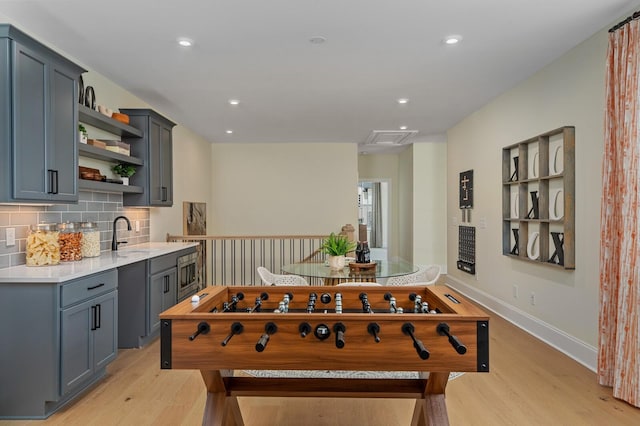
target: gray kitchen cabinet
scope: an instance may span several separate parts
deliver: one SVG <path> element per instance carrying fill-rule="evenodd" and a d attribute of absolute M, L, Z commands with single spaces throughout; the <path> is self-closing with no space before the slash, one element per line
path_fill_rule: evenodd
<path fill-rule="evenodd" d="M 146 318 L 148 286 L 148 261 L 144 260 L 123 266 L 118 267 L 118 280 L 119 284 L 118 301 L 118 348 L 136 348 L 144 346 L 147 333 Z"/>
<path fill-rule="evenodd" d="M 130 116 L 130 125 L 142 131 L 144 135 L 141 139 L 126 139 L 131 145 L 131 155 L 144 159 L 144 164 L 140 167 L 135 175 L 131 177 L 130 184 L 143 187 L 143 194 L 129 193 L 123 194 L 123 206 L 172 206 L 173 202 L 172 143 L 172 129 L 176 124 L 151 109 L 119 109 L 123 113 Z"/>
<path fill-rule="evenodd" d="M 177 269 L 174 265 L 174 267 L 152 275 L 150 278 L 150 294 L 149 305 L 150 309 L 149 314 L 149 323 L 148 334 L 156 334 L 160 328 L 160 313 L 176 304 L 177 300 Z"/>
<path fill-rule="evenodd" d="M 0 24 L 0 202 L 39 202 L 72 203 L 78 200 L 77 182 L 78 168 L 77 141 L 78 137 L 77 80 L 84 69 L 71 62 L 10 25 Z"/>
<path fill-rule="evenodd" d="M 177 271 L 177 261 L 179 257 L 195 252 L 196 247 L 186 249 L 127 265 L 118 268 L 118 280 L 119 284 L 118 295 L 119 300 L 118 305 L 118 347 L 123 348 L 134 348 L 143 347 L 159 335 L 160 325 L 159 314 L 177 303 L 178 282 Z"/>
<path fill-rule="evenodd" d="M 84 302 L 66 309 L 62 310 L 61 325 L 62 349 L 61 378 L 62 392 L 66 393 L 72 390 L 105 366 L 117 356 L 117 291 L 112 291 L 104 295 Z"/>
<path fill-rule="evenodd" d="M 106 372 L 106 365 L 117 356 L 117 273 L 114 269 L 61 283 L 29 283 L 21 282 L 0 284 L 0 335 L 2 339 L 0 351 L 0 419 L 45 418 L 104 376 Z"/>

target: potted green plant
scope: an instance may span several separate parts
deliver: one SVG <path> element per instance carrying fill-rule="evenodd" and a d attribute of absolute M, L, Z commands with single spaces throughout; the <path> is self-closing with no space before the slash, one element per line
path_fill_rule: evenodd
<path fill-rule="evenodd" d="M 345 267 L 345 258 L 346 254 L 355 250 L 357 244 L 348 240 L 348 238 L 344 235 L 336 235 L 335 233 L 331 233 L 323 242 L 322 246 L 320 247 L 320 251 L 328 255 L 328 259 L 329 267 L 334 270 L 338 270 Z"/>
<path fill-rule="evenodd" d="M 136 170 L 134 166 L 130 164 L 122 163 L 113 166 L 112 169 L 113 172 L 121 177 L 124 185 L 128 185 L 130 177 L 135 174 Z"/>
<path fill-rule="evenodd" d="M 79 134 L 80 140 L 81 143 L 85 143 L 86 144 L 88 140 L 88 133 L 86 129 L 83 125 L 84 124 L 79 124 L 78 127 Z"/>

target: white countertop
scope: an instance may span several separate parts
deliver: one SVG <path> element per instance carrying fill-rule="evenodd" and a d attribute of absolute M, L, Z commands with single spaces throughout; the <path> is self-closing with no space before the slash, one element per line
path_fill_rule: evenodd
<path fill-rule="evenodd" d="M 103 252 L 100 257 L 86 258 L 81 261 L 69 262 L 62 262 L 58 265 L 52 266 L 34 266 L 30 267 L 23 265 L 8 268 L 0 269 L 0 284 L 5 283 L 58 283 L 82 277 L 140 261 L 175 252 L 183 249 L 198 246 L 195 242 L 150 242 L 124 247 L 116 251 Z"/>

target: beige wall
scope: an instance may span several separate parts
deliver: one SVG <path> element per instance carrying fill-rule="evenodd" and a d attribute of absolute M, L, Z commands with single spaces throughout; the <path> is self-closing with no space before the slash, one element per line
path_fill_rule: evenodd
<path fill-rule="evenodd" d="M 413 249 L 413 262 L 424 266 L 434 264 L 440 265 L 445 274 L 447 269 L 447 144 L 442 142 L 435 142 L 431 143 L 418 143 L 413 145 Z M 456 191 L 456 187 L 449 189 Z"/>
<path fill-rule="evenodd" d="M 389 181 L 391 198 L 389 258 L 400 257 L 420 265 L 439 264 L 446 273 L 446 192 L 446 172 L 447 168 L 446 144 L 442 142 L 416 143 L 399 153 L 389 154 L 360 155 L 358 167 L 360 180 L 380 179 Z"/>
<path fill-rule="evenodd" d="M 339 230 L 345 223 L 357 224 L 357 146 L 353 144 L 299 144 L 281 143 L 247 144 L 213 144 L 210 168 L 213 182 L 212 195 L 213 199 L 210 234 L 221 235 L 291 235 L 326 234 Z"/>
<path fill-rule="evenodd" d="M 557 347 L 566 344 L 578 352 L 584 343 L 588 360 L 581 360 L 592 367 L 594 347 L 597 343 L 599 232 L 601 185 L 601 162 L 603 146 L 604 77 L 606 50 L 606 32 L 602 31 L 569 52 L 530 78 L 465 119 L 448 132 L 448 188 L 447 202 L 449 221 L 448 234 L 448 265 L 451 282 L 477 295 L 507 316 L 514 316 L 540 330 L 536 334 L 550 333 L 545 338 L 551 341 L 558 336 Z M 576 129 L 576 205 L 575 222 L 576 271 L 564 271 L 511 259 L 501 254 L 501 148 L 563 125 L 573 125 Z M 455 269 L 457 243 L 458 194 L 456 190 L 459 171 L 474 169 L 474 200 L 473 223 L 476 227 L 481 219 L 486 219 L 487 229 L 477 228 L 477 277 L 470 276 Z M 537 299 L 534 307 L 529 303 L 532 291 Z M 518 285 L 519 298 L 513 296 L 513 285 Z"/>
<path fill-rule="evenodd" d="M 414 196 L 413 192 L 414 186 L 413 177 L 413 145 L 411 145 L 399 154 L 398 183 L 398 214 L 399 254 L 400 258 L 410 262 L 414 262 L 413 249 L 414 236 L 413 219 L 413 206 Z"/>

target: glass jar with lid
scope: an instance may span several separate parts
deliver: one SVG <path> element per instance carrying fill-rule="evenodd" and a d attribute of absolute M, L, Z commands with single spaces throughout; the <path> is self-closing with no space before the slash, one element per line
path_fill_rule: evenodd
<path fill-rule="evenodd" d="M 59 233 L 58 240 L 60 248 L 60 261 L 75 261 L 82 260 L 81 246 L 82 238 L 82 234 L 78 225 L 78 224 L 70 222 L 67 222 L 58 224 L 58 229 Z"/>
<path fill-rule="evenodd" d="M 60 249 L 58 240 L 59 234 L 56 224 L 49 223 L 30 225 L 30 232 L 27 238 L 26 253 L 26 266 L 47 266 L 60 264 Z"/>
<path fill-rule="evenodd" d="M 95 257 L 100 256 L 100 233 L 97 222 L 82 222 L 79 224 L 82 234 L 81 249 L 81 253 L 82 257 Z"/>

